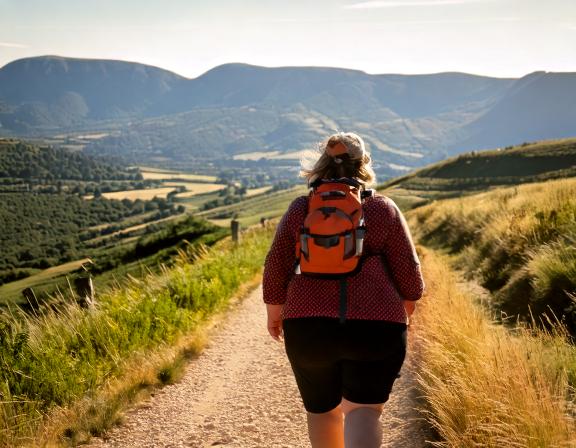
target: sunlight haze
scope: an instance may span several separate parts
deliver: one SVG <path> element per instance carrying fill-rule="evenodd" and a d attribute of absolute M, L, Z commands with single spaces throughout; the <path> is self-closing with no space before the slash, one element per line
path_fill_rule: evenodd
<path fill-rule="evenodd" d="M 238 62 L 267 66 L 326 66 L 352 68 L 372 73 L 427 73 L 456 71 L 501 77 L 518 77 L 533 71 L 576 71 L 576 2 L 569 0 L 383 0 L 366 1 L 346 0 L 290 1 L 258 0 L 236 1 L 230 0 L 196 1 L 174 0 L 108 0 L 75 2 L 70 0 L 0 0 L 0 66 L 17 59 L 48 54 L 72 57 L 127 60 L 158 66 L 192 78 L 220 64 Z"/>

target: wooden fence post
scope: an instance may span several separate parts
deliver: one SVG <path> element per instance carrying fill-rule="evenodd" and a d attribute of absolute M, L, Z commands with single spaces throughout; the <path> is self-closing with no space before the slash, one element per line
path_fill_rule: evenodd
<path fill-rule="evenodd" d="M 92 306 L 95 304 L 95 291 L 91 275 L 87 277 L 79 277 L 74 279 L 74 286 L 79 297 L 78 300 L 79 305 L 84 308 Z"/>
<path fill-rule="evenodd" d="M 238 242 L 239 240 L 239 234 L 240 224 L 238 220 L 234 219 L 232 219 L 231 222 L 231 229 L 232 239 L 234 242 Z"/>

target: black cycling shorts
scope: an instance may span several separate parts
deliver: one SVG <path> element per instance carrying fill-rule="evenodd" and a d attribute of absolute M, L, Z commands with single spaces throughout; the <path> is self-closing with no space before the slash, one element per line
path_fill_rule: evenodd
<path fill-rule="evenodd" d="M 319 317 L 284 319 L 283 324 L 286 351 L 305 407 L 308 412 L 317 413 L 327 412 L 338 406 L 343 398 L 355 403 L 366 404 L 385 403 L 388 399 L 393 383 L 398 376 L 406 354 L 406 325 L 401 323 L 367 320 L 348 320 L 342 323 L 338 319 Z"/>

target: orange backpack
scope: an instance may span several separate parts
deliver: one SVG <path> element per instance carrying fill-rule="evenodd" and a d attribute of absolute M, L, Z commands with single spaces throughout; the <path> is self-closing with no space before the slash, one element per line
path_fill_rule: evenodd
<path fill-rule="evenodd" d="M 306 275 L 325 278 L 342 278 L 355 273 L 360 269 L 360 259 L 362 254 L 365 231 L 362 203 L 365 197 L 372 196 L 372 190 L 366 190 L 360 182 L 350 178 L 322 179 L 313 182 L 308 202 L 308 212 L 301 230 L 296 249 L 296 256 L 299 263 L 297 272 Z"/>

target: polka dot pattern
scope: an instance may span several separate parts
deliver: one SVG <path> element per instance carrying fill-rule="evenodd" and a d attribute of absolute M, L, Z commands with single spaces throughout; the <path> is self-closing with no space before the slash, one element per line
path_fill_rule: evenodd
<path fill-rule="evenodd" d="M 406 316 L 401 299 L 418 300 L 422 296 L 424 285 L 418 258 L 405 220 L 395 203 L 390 199 L 380 195 L 366 199 L 363 206 L 366 228 L 363 263 L 360 272 L 347 278 L 347 319 L 362 319 L 406 322 Z M 270 304 L 284 304 L 284 318 L 311 317 L 317 316 L 330 317 L 339 317 L 340 285 L 338 279 L 318 279 L 294 273 L 296 263 L 295 254 L 295 245 L 307 211 L 307 197 L 300 197 L 294 200 L 280 222 L 265 263 L 263 286 L 264 302 Z"/>

